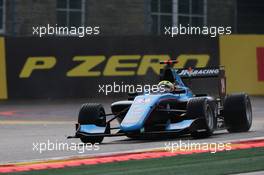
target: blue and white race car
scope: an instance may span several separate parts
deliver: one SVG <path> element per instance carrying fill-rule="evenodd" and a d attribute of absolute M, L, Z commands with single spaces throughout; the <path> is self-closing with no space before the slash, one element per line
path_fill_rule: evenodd
<path fill-rule="evenodd" d="M 202 138 L 211 136 L 215 130 L 222 129 L 226 129 L 230 132 L 245 132 L 250 129 L 252 122 L 252 110 L 249 96 L 245 93 L 241 93 L 226 95 L 225 88 L 225 76 L 223 68 L 210 68 L 174 69 L 173 66 L 176 62 L 175 60 L 161 62 L 161 64 L 166 64 L 165 68 L 161 70 L 159 87 L 162 89 L 154 93 L 150 92 L 139 95 L 137 94 L 132 95 L 128 100 L 114 102 L 111 106 L 112 114 L 105 114 L 105 110 L 101 104 L 93 103 L 89 103 L 83 104 L 80 110 L 75 135 L 67 138 L 80 138 L 83 143 L 101 143 L 104 137 L 119 136 L 126 136 L 132 138 L 151 138 L 165 136 L 170 136 L 188 134 L 195 138 Z M 218 86 L 218 94 L 214 96 L 206 94 L 194 94 L 189 86 L 185 86 L 184 79 L 190 80 L 198 78 L 217 78 Z M 119 127 L 112 127 L 111 124 L 116 118 L 119 123 Z"/>

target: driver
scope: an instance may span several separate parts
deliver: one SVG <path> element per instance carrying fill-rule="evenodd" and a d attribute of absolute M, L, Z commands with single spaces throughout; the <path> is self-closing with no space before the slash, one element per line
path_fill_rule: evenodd
<path fill-rule="evenodd" d="M 160 82 L 159 82 L 158 86 L 162 91 L 167 92 L 172 92 L 176 89 L 175 88 L 174 84 L 169 81 L 165 80 L 164 80 Z"/>

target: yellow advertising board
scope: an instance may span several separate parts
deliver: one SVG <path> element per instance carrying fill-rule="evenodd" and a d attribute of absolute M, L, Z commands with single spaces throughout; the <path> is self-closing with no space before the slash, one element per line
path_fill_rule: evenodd
<path fill-rule="evenodd" d="M 225 66 L 227 81 L 227 93 L 238 92 L 245 92 L 252 95 L 264 95 L 264 35 L 229 35 L 225 36 L 220 36 L 220 64 Z"/>
<path fill-rule="evenodd" d="M 6 70 L 5 53 L 5 42 L 3 37 L 0 37 L 0 100 L 3 99 L 7 99 L 7 89 L 6 74 Z"/>

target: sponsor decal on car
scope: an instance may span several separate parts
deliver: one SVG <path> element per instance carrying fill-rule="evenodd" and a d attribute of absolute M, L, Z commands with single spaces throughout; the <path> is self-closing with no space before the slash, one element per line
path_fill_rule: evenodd
<path fill-rule="evenodd" d="M 139 113 L 139 114 L 144 112 L 144 107 L 140 106 L 138 106 L 134 107 L 131 111 L 134 113 Z"/>
<path fill-rule="evenodd" d="M 139 98 L 135 100 L 135 103 L 141 103 L 146 104 L 150 102 L 152 100 L 149 98 Z"/>
<path fill-rule="evenodd" d="M 217 76 L 219 73 L 219 69 L 215 68 L 217 69 L 190 69 L 192 70 L 188 69 L 185 69 L 177 70 L 177 73 L 180 74 L 178 75 L 182 77 L 195 76 Z"/>

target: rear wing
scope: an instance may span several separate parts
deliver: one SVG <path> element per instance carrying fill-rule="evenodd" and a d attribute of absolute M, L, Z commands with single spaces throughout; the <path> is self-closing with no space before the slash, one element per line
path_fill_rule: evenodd
<path fill-rule="evenodd" d="M 177 80 L 177 76 L 181 78 L 185 85 L 186 85 L 192 90 L 194 94 L 199 95 L 207 94 L 208 95 L 216 97 L 220 97 L 223 100 L 226 94 L 226 80 L 224 67 L 220 66 L 221 67 L 214 67 L 192 68 L 193 67 L 185 68 L 179 68 L 181 69 L 174 68 L 174 64 L 176 64 L 179 62 L 176 60 L 168 60 L 166 61 L 161 61 L 160 64 L 165 64 L 164 68 L 160 70 L 160 80 L 167 80 L 173 82 Z"/>
<path fill-rule="evenodd" d="M 176 64 L 179 62 L 176 60 L 166 60 L 164 61 L 160 61 L 160 64 L 165 64 L 165 65 L 164 69 L 161 69 L 161 74 L 164 70 L 168 69 L 172 69 L 176 70 L 176 73 L 182 78 L 190 78 L 190 77 L 194 78 L 213 77 L 217 77 L 223 75 L 224 75 L 224 67 L 216 67 L 198 68 L 191 68 L 193 67 L 186 68 L 182 68 L 180 69 L 174 68 L 174 64 Z"/>
<path fill-rule="evenodd" d="M 199 94 L 207 93 L 209 95 L 218 96 L 223 100 L 226 95 L 226 80 L 224 67 L 206 67 L 204 68 L 189 68 L 175 69 L 176 72 L 181 78 L 185 83 L 187 85 L 189 84 L 190 89 L 193 90 L 194 93 Z"/>
<path fill-rule="evenodd" d="M 211 68 L 190 68 L 192 67 L 188 68 L 176 69 L 176 72 L 182 79 L 187 78 L 209 78 L 218 77 L 222 75 L 220 74 L 224 74 L 224 69 L 218 68 L 217 67 Z"/>
<path fill-rule="evenodd" d="M 219 98 L 223 100 L 226 94 L 226 80 L 224 67 L 216 67 L 194 68 L 186 68 L 176 69 L 169 67 L 165 67 L 165 68 L 160 70 L 160 80 L 167 80 L 173 82 L 177 80 L 176 76 L 179 76 L 186 86 L 190 88 L 195 95 L 200 96 L 204 95 L 208 95 Z"/>

